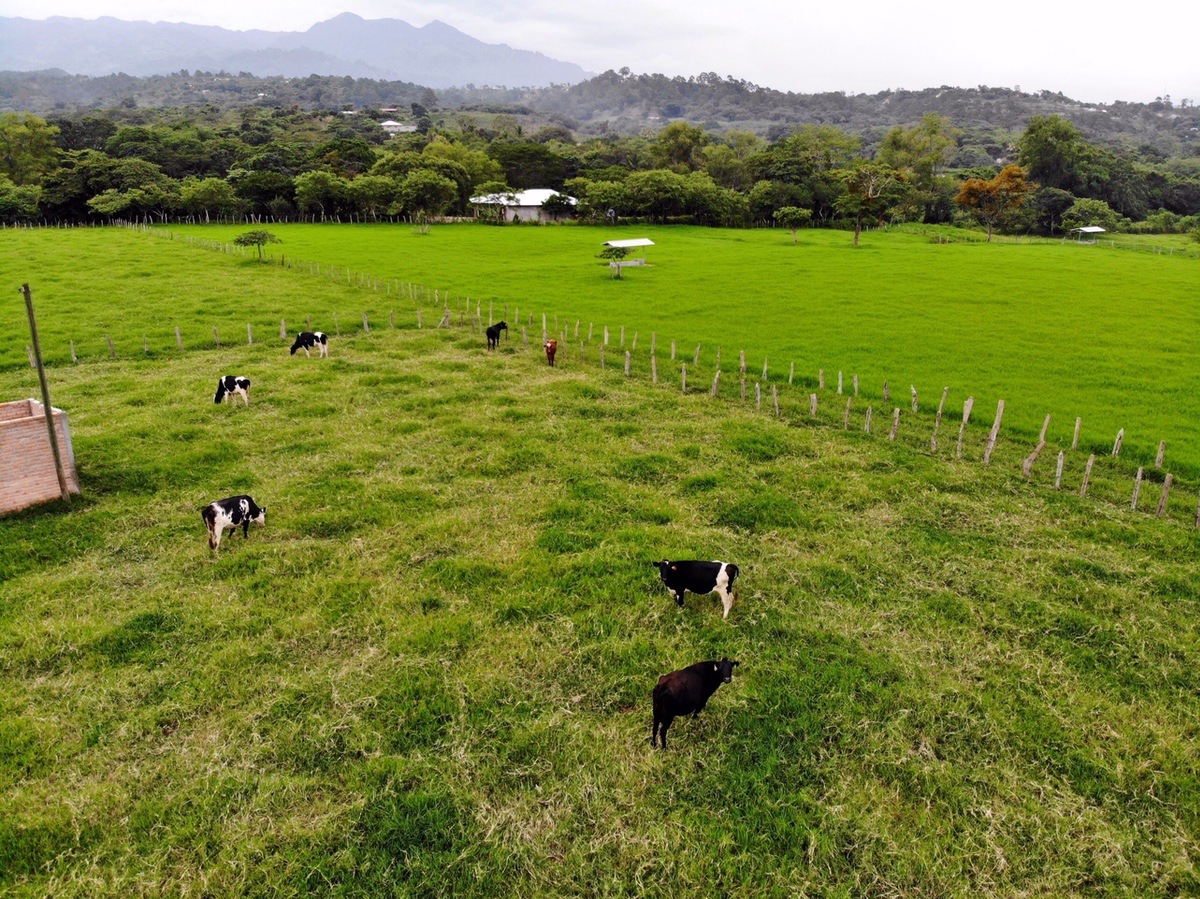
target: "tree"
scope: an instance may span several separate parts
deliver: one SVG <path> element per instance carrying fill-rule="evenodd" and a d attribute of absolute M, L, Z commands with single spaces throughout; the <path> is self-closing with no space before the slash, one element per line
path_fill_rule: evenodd
<path fill-rule="evenodd" d="M 266 244 L 271 243 L 282 243 L 281 239 L 269 231 L 263 230 L 253 230 L 236 236 L 233 241 L 234 244 L 240 246 L 255 246 L 258 250 L 258 258 L 261 263 L 263 257 L 262 247 Z"/>
<path fill-rule="evenodd" d="M 333 173 L 325 171 L 311 171 L 299 175 L 294 179 L 295 197 L 296 203 L 302 212 L 318 209 L 322 220 L 329 214 L 335 214 L 347 195 L 347 182 Z"/>
<path fill-rule="evenodd" d="M 699 152 L 709 142 L 709 137 L 701 127 L 679 121 L 670 123 L 659 132 L 653 150 L 655 162 L 660 168 L 668 168 L 681 174 L 697 169 Z"/>
<path fill-rule="evenodd" d="M 436 216 L 441 214 L 457 199 L 458 191 L 455 182 L 429 169 L 417 169 L 412 172 L 400 183 L 397 193 L 397 202 L 400 210 L 409 213 L 422 213 Z"/>
<path fill-rule="evenodd" d="M 774 211 L 773 217 L 781 226 L 790 230 L 793 237 L 793 243 L 797 243 L 797 231 L 811 222 L 812 216 L 811 210 L 792 206 L 787 206 Z"/>
<path fill-rule="evenodd" d="M 214 177 L 201 179 L 191 178 L 185 180 L 180 187 L 180 205 L 185 212 L 196 215 L 203 215 L 205 222 L 209 222 L 210 214 L 221 215 L 234 212 L 238 204 L 238 200 L 232 186 L 224 179 Z"/>
<path fill-rule="evenodd" d="M 359 213 L 377 219 L 380 212 L 387 210 L 397 199 L 399 184 L 394 178 L 376 175 L 362 175 L 348 182 L 346 189 L 347 198 Z"/>
<path fill-rule="evenodd" d="M 55 139 L 59 129 L 31 113 L 0 113 L 0 173 L 18 186 L 36 184 L 43 175 L 55 166 L 59 153 Z"/>
<path fill-rule="evenodd" d="M 1084 160 L 1086 145 L 1080 133 L 1073 124 L 1057 115 L 1047 116 L 1034 115 L 1017 144 L 1018 162 L 1024 169 L 1029 179 L 1042 187 L 1056 188 L 1078 194 L 1085 180 L 1081 167 Z"/>
<path fill-rule="evenodd" d="M 889 166 L 871 162 L 861 162 L 852 168 L 841 171 L 841 178 L 847 192 L 835 201 L 835 207 L 840 214 L 854 220 L 854 246 L 858 246 L 863 220 L 874 218 L 881 221 L 885 210 L 896 197 L 896 190 L 903 180 L 899 172 Z"/>
<path fill-rule="evenodd" d="M 1069 209 L 1062 214 L 1062 226 L 1065 231 L 1070 231 L 1076 228 L 1093 225 L 1102 227 L 1109 231 L 1119 230 L 1123 223 L 1123 218 L 1104 201 L 1085 198 L 1077 198 Z"/>
<path fill-rule="evenodd" d="M 1025 172 L 1019 165 L 1011 164 L 1006 166 L 993 178 L 986 181 L 979 178 L 972 178 L 964 182 L 955 200 L 956 204 L 973 214 L 987 229 L 989 242 L 995 229 L 1004 225 L 1021 205 L 1032 187 L 1025 179 Z"/>

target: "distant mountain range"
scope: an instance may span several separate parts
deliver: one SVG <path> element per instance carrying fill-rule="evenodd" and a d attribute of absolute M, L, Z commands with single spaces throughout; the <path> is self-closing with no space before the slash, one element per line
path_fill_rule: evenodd
<path fill-rule="evenodd" d="M 593 75 L 577 65 L 501 44 L 487 44 L 437 20 L 419 28 L 398 19 L 367 20 L 346 12 L 301 32 L 233 31 L 218 27 L 159 22 L 133 22 L 107 17 L 92 20 L 58 17 L 41 20 L 0 16 L 0 70 L 23 72 L 57 69 L 76 75 L 103 76 L 119 73 L 141 77 L 172 74 L 181 70 L 240 73 L 295 78 L 316 74 L 403 81 L 435 88 L 471 85 L 537 87 L 582 82 Z"/>

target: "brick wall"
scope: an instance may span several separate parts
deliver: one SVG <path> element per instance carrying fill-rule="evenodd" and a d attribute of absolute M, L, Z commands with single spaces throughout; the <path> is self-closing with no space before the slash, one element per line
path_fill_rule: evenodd
<path fill-rule="evenodd" d="M 32 399 L 0 404 L 0 514 L 17 510 L 39 503 L 58 498 L 61 494 L 47 432 L 43 405 Z M 56 408 L 53 412 L 59 445 L 69 490 L 74 494 L 80 491 L 66 413 Z"/>

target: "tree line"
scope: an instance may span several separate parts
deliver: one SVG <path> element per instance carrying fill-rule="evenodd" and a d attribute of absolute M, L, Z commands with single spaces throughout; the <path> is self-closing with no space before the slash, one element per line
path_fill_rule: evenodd
<path fill-rule="evenodd" d="M 528 132 L 516 114 L 460 110 L 444 113 L 414 101 L 404 112 L 367 110 L 352 113 L 278 108 L 169 108 L 41 118 L 29 113 L 0 113 L 0 219 L 8 223 L 250 218 L 378 221 L 401 216 L 479 216 L 497 222 L 492 206 L 473 204 L 472 197 L 550 187 L 578 199 L 574 207 L 560 201 L 557 211 L 587 222 L 635 221 L 733 226 L 768 223 L 847 227 L 855 231 L 879 223 L 977 223 L 989 231 L 1056 235 L 1085 223 L 1125 231 L 1182 232 L 1200 228 L 1200 160 L 1131 153 L 1089 142 L 1072 122 L 1058 115 L 1034 115 L 1021 133 L 981 157 L 968 132 L 943 116 L 927 113 L 916 124 L 893 126 L 874 139 L 830 125 L 801 125 L 771 140 L 749 131 L 716 132 L 681 120 L 639 134 L 578 136 L 564 124 L 546 124 Z M 415 130 L 389 136 L 379 122 L 400 114 Z"/>

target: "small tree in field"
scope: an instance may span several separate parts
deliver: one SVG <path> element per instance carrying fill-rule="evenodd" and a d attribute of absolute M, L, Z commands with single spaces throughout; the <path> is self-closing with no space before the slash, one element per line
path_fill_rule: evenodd
<path fill-rule="evenodd" d="M 774 220 L 784 227 L 790 230 L 793 238 L 793 243 L 797 242 L 797 230 L 809 224 L 812 218 L 812 210 L 793 206 L 786 206 L 776 210 L 773 214 Z"/>
<path fill-rule="evenodd" d="M 239 235 L 235 237 L 233 243 L 239 246 L 255 246 L 258 250 L 258 258 L 261 262 L 263 257 L 262 248 L 265 244 L 272 243 L 282 243 L 281 239 L 270 232 L 265 230 L 254 230 Z"/>

